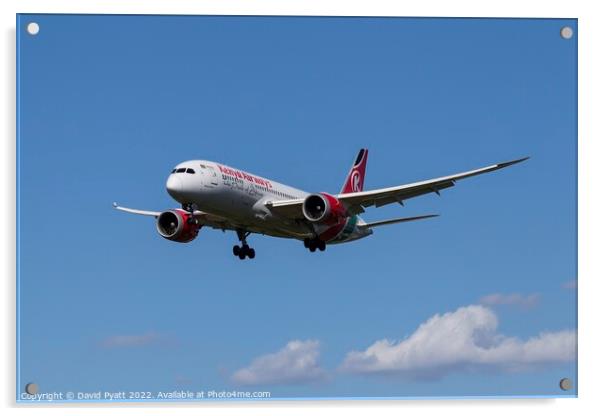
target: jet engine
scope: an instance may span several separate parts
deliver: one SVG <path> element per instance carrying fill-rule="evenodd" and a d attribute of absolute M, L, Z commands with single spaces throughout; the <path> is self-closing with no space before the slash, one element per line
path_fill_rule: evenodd
<path fill-rule="evenodd" d="M 309 221 L 315 223 L 335 223 L 347 215 L 346 210 L 342 203 L 335 197 L 326 193 L 318 193 L 307 196 L 302 206 L 302 211 L 305 218 Z"/>
<path fill-rule="evenodd" d="M 191 220 L 191 214 L 183 210 L 176 209 L 162 212 L 157 219 L 157 230 L 160 235 L 166 239 L 177 242 L 186 243 L 191 241 L 196 238 L 201 227 L 193 218 Z"/>

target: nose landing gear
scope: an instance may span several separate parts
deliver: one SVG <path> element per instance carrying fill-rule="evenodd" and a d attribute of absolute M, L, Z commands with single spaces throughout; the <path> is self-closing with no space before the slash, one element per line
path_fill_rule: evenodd
<path fill-rule="evenodd" d="M 198 219 L 194 217 L 194 212 L 198 209 L 196 204 L 192 203 L 193 204 L 182 204 L 182 208 L 190 214 L 187 220 L 188 224 L 198 224 Z"/>
<path fill-rule="evenodd" d="M 241 230 L 237 230 L 238 237 L 242 244 L 242 246 L 237 245 L 233 246 L 233 254 L 243 261 L 247 257 L 251 259 L 255 258 L 255 250 L 248 245 L 246 239 L 251 233 Z"/>

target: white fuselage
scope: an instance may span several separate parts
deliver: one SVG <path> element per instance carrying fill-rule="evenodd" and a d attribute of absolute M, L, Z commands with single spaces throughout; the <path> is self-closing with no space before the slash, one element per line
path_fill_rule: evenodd
<path fill-rule="evenodd" d="M 198 209 L 209 214 L 225 218 L 240 225 L 241 229 L 253 232 L 280 237 L 303 239 L 315 237 L 316 233 L 314 226 L 304 221 L 298 221 L 274 216 L 265 204 L 270 201 L 304 199 L 309 193 L 247 172 L 214 162 L 202 160 L 194 160 L 178 164 L 168 178 L 166 185 L 168 193 L 181 204 L 195 204 Z M 361 227 L 365 223 L 357 216 L 351 216 L 348 220 L 344 228 L 338 236 L 328 243 L 336 243 L 358 239 L 371 234 L 371 230 Z"/>

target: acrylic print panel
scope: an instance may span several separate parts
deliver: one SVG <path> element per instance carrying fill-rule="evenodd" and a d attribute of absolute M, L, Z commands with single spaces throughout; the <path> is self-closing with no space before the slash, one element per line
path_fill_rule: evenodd
<path fill-rule="evenodd" d="M 576 19 L 495 19 L 63 15 L 18 15 L 18 332 L 17 401 L 163 401 L 481 397 L 574 397 L 577 393 L 576 147 L 577 25 Z"/>

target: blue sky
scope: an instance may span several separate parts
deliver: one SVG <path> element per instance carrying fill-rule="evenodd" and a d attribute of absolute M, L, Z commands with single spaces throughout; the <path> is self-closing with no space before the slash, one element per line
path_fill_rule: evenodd
<path fill-rule="evenodd" d="M 566 340 L 576 329 L 576 36 L 567 41 L 559 36 L 560 28 L 569 24 L 577 34 L 577 20 L 102 16 L 22 15 L 18 17 L 19 111 L 19 384 L 35 381 L 42 391 L 150 391 L 230 389 L 271 391 L 273 397 L 355 397 L 485 395 L 572 395 L 557 388 L 561 377 L 576 379 L 576 359 L 566 353 Z M 312 254 L 297 241 L 254 236 L 250 240 L 258 255 L 253 261 L 241 261 L 230 254 L 236 235 L 204 229 L 191 244 L 176 244 L 158 237 L 152 220 L 113 211 L 111 203 L 158 211 L 176 206 L 164 189 L 166 177 L 177 162 L 196 158 L 214 160 L 309 191 L 337 192 L 359 147 L 370 148 L 365 189 L 384 187 L 454 173 L 528 155 L 529 162 L 458 183 L 455 188 L 393 206 L 367 210 L 366 221 L 439 212 L 437 219 L 378 228 L 372 237 Z M 378 357 L 394 357 L 377 368 L 366 359 L 374 345 L 385 346 Z M 24 28 L 31 20 L 41 24 L 38 36 L 27 35 Z M 449 344 L 449 357 L 437 364 L 427 358 L 446 355 L 436 349 Z M 444 340 L 433 341 L 451 327 L 453 331 Z M 428 357 L 422 360 L 407 351 L 421 351 Z M 292 363 L 305 362 L 292 372 Z"/>

